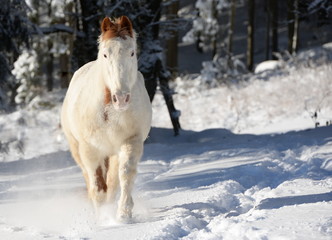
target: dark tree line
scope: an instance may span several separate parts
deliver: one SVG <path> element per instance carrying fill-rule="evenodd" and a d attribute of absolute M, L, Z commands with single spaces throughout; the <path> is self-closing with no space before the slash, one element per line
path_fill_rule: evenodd
<path fill-rule="evenodd" d="M 190 43 L 194 40 L 199 52 L 206 52 L 212 54 L 212 60 L 204 70 L 215 71 L 214 76 L 223 82 L 237 77 L 233 74 L 245 73 L 242 67 L 250 71 L 254 70 L 255 63 L 265 60 L 274 59 L 287 51 L 291 54 L 295 54 L 301 45 L 305 46 L 308 38 L 320 38 L 314 35 L 314 31 L 325 25 L 331 26 L 332 22 L 332 1 L 324 0 L 259 0 L 212 0 L 208 1 L 200 0 L 196 0 L 195 8 L 197 13 L 193 20 L 193 27 L 186 35 L 184 40 Z M 246 63 L 244 64 L 239 64 L 239 60 Z M 308 28 L 312 28 L 311 32 L 308 32 Z M 302 39 L 303 36 L 307 37 Z"/>
<path fill-rule="evenodd" d="M 266 60 L 271 59 L 277 59 L 275 53 L 283 51 L 287 51 L 291 54 L 295 54 L 299 48 L 300 38 L 299 33 L 302 21 L 303 25 L 311 25 L 312 30 L 320 27 L 324 25 L 332 25 L 332 1 L 326 0 L 289 0 L 285 1 L 271 0 L 264 0 L 264 9 L 266 13 L 265 58 Z M 250 71 L 253 70 L 255 46 L 255 38 L 252 30 L 258 24 L 254 22 L 258 3 L 263 3 L 253 0 L 247 0 L 248 10 L 248 15 L 247 62 L 247 66 Z M 280 25 L 287 26 L 287 48 L 280 48 Z M 281 18 L 281 16 L 285 12 L 287 13 L 285 18 Z"/>

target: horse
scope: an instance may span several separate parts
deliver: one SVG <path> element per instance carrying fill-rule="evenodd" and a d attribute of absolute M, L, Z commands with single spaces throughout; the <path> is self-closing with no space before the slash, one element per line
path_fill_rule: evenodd
<path fill-rule="evenodd" d="M 99 47 L 97 59 L 84 65 L 74 73 L 65 96 L 61 112 L 61 123 L 64 134 L 68 141 L 72 156 L 81 169 L 85 180 L 89 197 L 97 211 L 103 204 L 115 202 L 118 196 L 118 203 L 116 215 L 117 219 L 124 222 L 132 219 L 132 210 L 134 205 L 131 192 L 137 171 L 137 166 L 143 154 L 143 145 L 148 135 L 151 126 L 152 110 L 150 101 L 142 74 L 138 70 L 136 52 L 136 34 L 128 17 L 123 16 L 115 20 L 105 17 L 101 24 L 101 34 L 98 41 Z"/>

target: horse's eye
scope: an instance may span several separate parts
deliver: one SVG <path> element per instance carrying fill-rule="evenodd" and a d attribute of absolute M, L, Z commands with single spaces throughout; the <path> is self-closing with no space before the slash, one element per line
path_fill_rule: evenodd
<path fill-rule="evenodd" d="M 131 54 L 131 57 L 135 56 L 134 55 L 134 50 Z"/>
<path fill-rule="evenodd" d="M 107 58 L 107 56 L 108 55 L 104 54 L 104 57 Z"/>

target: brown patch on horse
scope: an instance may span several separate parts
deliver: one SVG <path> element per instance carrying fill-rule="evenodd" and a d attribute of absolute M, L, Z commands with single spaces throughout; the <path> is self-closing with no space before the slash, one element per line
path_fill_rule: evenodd
<path fill-rule="evenodd" d="M 111 92 L 109 88 L 105 87 L 104 94 L 104 104 L 107 105 L 110 103 L 111 103 Z M 108 119 L 108 115 L 106 110 L 105 108 L 104 115 L 104 120 L 107 121 Z"/>
<path fill-rule="evenodd" d="M 108 121 L 108 116 L 106 110 L 104 113 L 104 121 Z"/>
<path fill-rule="evenodd" d="M 96 181 L 95 183 L 97 187 L 98 192 L 103 191 L 106 193 L 107 191 L 107 187 L 106 182 L 103 176 L 103 172 L 101 166 L 99 166 L 96 170 L 95 177 L 96 175 Z"/>
<path fill-rule="evenodd" d="M 110 103 L 111 101 L 111 92 L 109 88 L 107 87 L 105 87 L 104 94 L 104 104 L 106 105 Z"/>
<path fill-rule="evenodd" d="M 104 162 L 104 163 L 106 170 L 106 174 L 108 172 L 109 166 L 109 157 L 105 157 Z"/>
<path fill-rule="evenodd" d="M 119 37 L 125 40 L 127 36 L 133 38 L 133 29 L 132 24 L 128 17 L 124 16 L 119 17 L 121 18 L 116 19 L 116 21 L 112 22 L 109 17 L 105 17 L 102 22 L 101 27 L 102 36 L 102 40 L 107 40 L 113 38 Z"/>

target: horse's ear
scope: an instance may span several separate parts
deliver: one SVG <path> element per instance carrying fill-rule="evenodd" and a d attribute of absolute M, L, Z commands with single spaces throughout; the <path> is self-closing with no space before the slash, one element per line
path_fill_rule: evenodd
<path fill-rule="evenodd" d="M 126 28 L 126 29 L 131 37 L 133 37 L 133 29 L 132 24 L 130 20 L 127 16 L 121 16 L 119 23 L 121 28 Z"/>
<path fill-rule="evenodd" d="M 112 23 L 109 17 L 105 17 L 102 22 L 101 27 L 101 32 L 103 33 L 107 31 L 108 30 L 110 30 L 112 25 L 114 25 L 114 23 Z"/>

